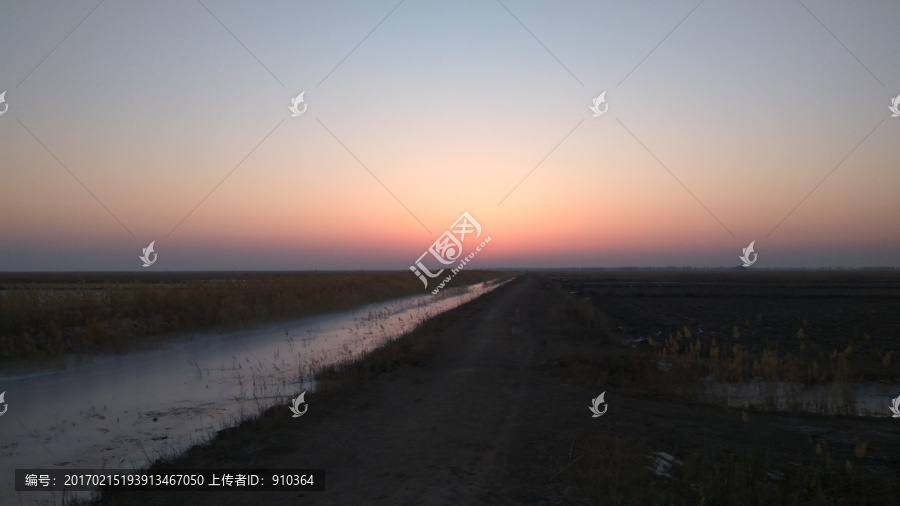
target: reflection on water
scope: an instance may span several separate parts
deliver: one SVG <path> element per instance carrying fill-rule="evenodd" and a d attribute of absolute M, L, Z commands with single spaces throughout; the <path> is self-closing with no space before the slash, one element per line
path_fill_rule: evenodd
<path fill-rule="evenodd" d="M 13 504 L 60 499 L 47 493 L 15 492 L 13 482 L 14 468 L 139 468 L 160 455 L 171 455 L 207 438 L 212 431 L 219 430 L 272 405 L 283 404 L 288 417 L 290 400 L 303 390 L 312 388 L 308 375 L 313 368 L 352 358 L 408 331 L 430 317 L 463 304 L 499 286 L 494 284 L 478 284 L 436 297 L 429 294 L 369 305 L 355 311 L 324 315 L 285 322 L 264 329 L 216 335 L 201 335 L 161 350 L 114 357 L 99 357 L 68 364 L 64 369 L 17 376 L 0 376 L 0 392 L 4 391 L 8 412 L 0 418 L 0 504 Z M 310 408 L 306 416 L 315 416 L 315 395 L 305 396 Z"/>
<path fill-rule="evenodd" d="M 733 407 L 743 407 L 757 409 L 835 415 L 878 417 L 891 416 L 892 397 L 900 396 L 900 386 L 896 383 L 892 385 L 874 382 L 840 383 L 805 385 L 799 383 L 758 381 L 750 383 L 703 382 L 701 390 L 701 397 L 704 401 L 720 403 Z"/>

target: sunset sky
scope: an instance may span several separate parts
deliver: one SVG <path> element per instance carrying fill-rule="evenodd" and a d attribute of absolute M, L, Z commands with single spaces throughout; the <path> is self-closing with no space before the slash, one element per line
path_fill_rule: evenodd
<path fill-rule="evenodd" d="M 269 2 L 260 5 L 220 0 L 15 2 L 0 3 L 0 93 L 6 91 L 0 125 L 0 271 L 123 270 L 406 269 L 466 210 L 492 239 L 471 267 L 739 266 L 741 250 L 755 240 L 756 268 L 900 266 L 900 117 L 891 118 L 891 101 L 900 94 L 900 2 L 798 1 L 545 2 L 506 0 L 461 1 Z M 145 269 L 137 256 L 153 240 L 159 261 Z M 608 112 L 594 118 L 591 101 L 605 90 Z M 304 90 L 305 114 L 291 118 L 290 101 Z"/>

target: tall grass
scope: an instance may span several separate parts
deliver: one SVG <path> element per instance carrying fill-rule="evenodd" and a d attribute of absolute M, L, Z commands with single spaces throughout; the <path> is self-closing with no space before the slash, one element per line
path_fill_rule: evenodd
<path fill-rule="evenodd" d="M 881 352 L 874 350 L 861 352 L 852 340 L 842 349 L 829 349 L 812 341 L 802 343 L 800 347 L 787 351 L 780 351 L 777 344 L 770 342 L 757 352 L 752 351 L 739 342 L 733 342 L 720 347 L 715 337 L 704 339 L 679 339 L 677 335 L 660 342 L 649 340 L 650 346 L 659 348 L 660 360 L 682 369 L 691 369 L 703 374 L 712 374 L 718 380 L 732 382 L 746 382 L 758 380 L 794 382 L 806 385 L 865 381 L 892 380 L 900 376 L 900 365 L 891 360 L 892 350 Z"/>
<path fill-rule="evenodd" d="M 124 352 L 153 345 L 163 335 L 186 331 L 235 329 L 274 320 L 295 318 L 327 312 L 351 309 L 367 303 L 426 293 L 418 279 L 407 272 L 359 273 L 332 273 L 172 274 L 154 276 L 88 275 L 79 278 L 75 275 L 4 276 L 0 281 L 0 362 L 58 357 L 68 353 L 107 352 Z M 499 273 L 483 271 L 463 271 L 456 278 L 457 287 L 499 277 Z"/>

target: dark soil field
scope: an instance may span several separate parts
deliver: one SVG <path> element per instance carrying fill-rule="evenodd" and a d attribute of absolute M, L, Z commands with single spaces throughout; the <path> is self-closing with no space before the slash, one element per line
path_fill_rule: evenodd
<path fill-rule="evenodd" d="M 355 363 L 321 373 L 318 390 L 306 396 L 310 412 L 293 419 L 287 406 L 277 407 L 177 457 L 155 463 L 154 468 L 324 468 L 327 488 L 322 492 L 183 493 L 161 492 L 106 493 L 99 504 L 419 504 L 652 505 L 900 504 L 900 419 L 890 418 L 889 399 L 900 394 L 896 356 L 900 343 L 900 275 L 890 272 L 601 272 L 526 274 L 495 291 L 434 319 Z M 872 381 L 885 389 L 884 411 L 869 416 L 829 415 L 801 409 L 776 411 L 765 406 L 731 407 L 699 396 L 700 384 L 725 380 L 737 383 L 790 381 L 807 386 Z M 603 416 L 592 416 L 591 401 L 604 392 Z"/>
<path fill-rule="evenodd" d="M 620 337 L 649 347 L 664 348 L 669 337 L 676 339 L 682 355 L 691 343 L 700 348 L 699 357 L 708 358 L 714 341 L 720 359 L 731 357 L 737 344 L 747 356 L 742 370 L 724 370 L 723 364 L 704 364 L 730 379 L 794 380 L 809 384 L 842 380 L 894 380 L 900 377 L 900 361 L 896 351 L 900 346 L 900 274 L 893 272 L 730 272 L 682 273 L 639 272 L 634 274 L 554 276 L 553 280 L 574 297 L 585 301 L 602 314 Z M 754 361 L 759 361 L 765 351 L 770 367 L 747 368 Z M 818 375 L 808 370 L 816 362 Z"/>

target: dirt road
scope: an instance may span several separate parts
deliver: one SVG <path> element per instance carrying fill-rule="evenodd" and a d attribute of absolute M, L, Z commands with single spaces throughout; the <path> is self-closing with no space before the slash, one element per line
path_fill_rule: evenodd
<path fill-rule="evenodd" d="M 438 351 L 420 366 L 365 388 L 315 417 L 304 418 L 293 435 L 298 454 L 284 455 L 270 462 L 271 466 L 321 467 L 327 470 L 327 491 L 310 497 L 317 504 L 475 504 L 482 496 L 492 493 L 506 464 L 510 445 L 517 437 L 518 420 L 534 408 L 529 400 L 528 371 L 538 345 L 536 336 L 529 334 L 524 319 L 529 309 L 522 304 L 530 288 L 526 282 L 492 294 L 461 316 L 443 334 Z M 296 498 L 273 494 L 265 500 L 270 504 L 296 504 Z M 311 416 L 316 410 L 310 399 Z"/>

